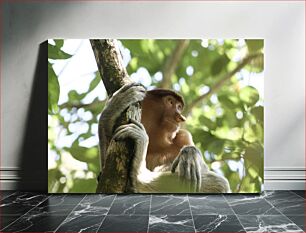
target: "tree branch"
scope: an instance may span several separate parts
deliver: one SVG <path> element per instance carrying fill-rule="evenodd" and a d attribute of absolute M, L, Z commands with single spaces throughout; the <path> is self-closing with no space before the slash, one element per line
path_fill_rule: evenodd
<path fill-rule="evenodd" d="M 256 54 L 252 54 L 244 58 L 242 61 L 235 69 L 228 73 L 218 82 L 212 87 L 210 89 L 208 92 L 198 97 L 192 102 L 188 105 L 186 107 L 184 111 L 184 114 L 189 115 L 192 109 L 192 108 L 199 104 L 201 102 L 207 99 L 214 93 L 218 90 L 233 76 L 248 64 L 252 61 L 262 55 L 260 54 L 262 53 L 254 53 Z"/>
<path fill-rule="evenodd" d="M 178 40 L 177 44 L 171 55 L 167 58 L 165 65 L 163 69 L 163 78 L 159 85 L 160 88 L 171 88 L 171 78 L 177 68 L 177 67 L 183 56 L 183 55 L 189 44 L 189 40 Z"/>
<path fill-rule="evenodd" d="M 92 110 L 96 109 L 97 107 L 104 106 L 106 102 L 106 100 L 101 100 L 103 101 L 98 100 L 94 100 L 92 103 L 88 104 L 81 104 L 83 103 L 76 104 L 68 102 L 65 103 L 60 105 L 59 106 L 60 109 L 69 108 L 67 109 L 75 108 L 79 109 L 80 108 L 85 108 L 91 111 Z"/>
<path fill-rule="evenodd" d="M 125 68 L 123 65 L 123 63 L 120 51 L 117 45 L 116 40 L 109 40 L 105 39 L 103 40 L 90 40 L 91 45 L 97 62 L 98 69 L 100 73 L 103 82 L 106 88 L 107 94 L 111 95 L 117 90 L 125 84 L 130 83 L 131 81 Z"/>
<path fill-rule="evenodd" d="M 132 141 L 125 140 L 121 141 L 112 141 L 108 146 L 106 154 L 99 156 L 106 158 L 100 160 L 105 162 L 96 191 L 98 193 L 122 193 L 129 192 L 131 186 L 129 170 L 133 154 L 134 146 Z M 90 40 L 95 56 L 99 71 L 107 92 L 110 97 L 114 92 L 124 85 L 132 82 L 129 78 L 128 74 L 123 64 L 121 54 L 115 40 L 103 39 L 105 40 Z M 116 123 L 114 130 L 120 125 L 128 123 L 129 118 L 140 121 L 141 113 L 140 104 L 131 105 L 119 118 Z"/>

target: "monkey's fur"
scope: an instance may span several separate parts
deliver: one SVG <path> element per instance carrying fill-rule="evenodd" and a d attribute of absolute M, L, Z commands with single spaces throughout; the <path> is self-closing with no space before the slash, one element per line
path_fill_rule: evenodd
<path fill-rule="evenodd" d="M 141 101 L 145 98 L 145 88 L 138 84 L 133 83 L 124 86 L 112 95 L 101 115 L 99 123 L 99 138 L 101 162 L 101 168 L 108 166 L 105 162 L 107 149 L 111 140 L 121 140 L 127 138 L 133 139 L 135 143 L 135 155 L 133 159 L 131 170 L 132 190 L 136 193 L 191 193 L 195 192 L 206 193 L 223 193 L 230 192 L 229 184 L 227 179 L 209 170 L 205 162 L 201 153 L 193 144 L 189 145 L 183 146 L 174 157 L 167 160 L 162 164 L 156 164 L 149 169 L 147 165 L 152 159 L 147 157 L 149 144 L 149 140 L 158 140 L 148 136 L 146 129 L 143 124 L 131 119 L 129 124 L 119 126 L 117 129 L 114 129 L 115 122 L 122 112 L 131 104 Z M 168 89 L 162 94 L 174 93 Z"/>

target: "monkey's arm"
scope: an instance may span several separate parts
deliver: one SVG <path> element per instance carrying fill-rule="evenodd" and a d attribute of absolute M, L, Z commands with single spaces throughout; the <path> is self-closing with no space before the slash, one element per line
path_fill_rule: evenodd
<path fill-rule="evenodd" d="M 202 181 L 202 174 L 206 173 L 208 171 L 208 167 L 207 166 L 204 162 L 201 152 L 194 146 L 184 146 L 180 151 L 179 155 L 176 158 L 172 164 L 171 171 L 173 174 L 176 170 L 178 174 L 178 176 L 183 180 L 181 181 L 188 180 L 192 184 L 197 192 L 201 189 Z"/>
<path fill-rule="evenodd" d="M 114 126 L 118 118 L 125 109 L 132 104 L 137 102 L 142 101 L 145 95 L 145 88 L 140 84 L 132 83 L 123 86 L 117 91 L 113 95 L 108 101 L 100 117 L 99 122 L 98 132 L 99 136 L 99 142 L 101 162 L 101 166 L 102 170 L 105 163 L 107 152 L 108 147 L 114 131 Z"/>
<path fill-rule="evenodd" d="M 201 188 L 197 192 L 194 188 L 193 184 L 188 182 L 188 180 L 184 181 L 179 177 L 177 173 L 163 172 L 159 174 L 149 183 L 140 183 L 137 188 L 137 192 L 144 193 L 226 193 L 230 192 L 229 182 L 223 177 L 213 172 L 209 171 L 206 173 L 201 174 L 202 180 Z"/>
<path fill-rule="evenodd" d="M 173 173 L 177 172 L 178 176 L 185 182 L 191 182 L 191 185 L 196 188 L 196 192 L 222 192 L 227 193 L 225 192 L 230 192 L 230 188 L 227 179 L 209 170 L 209 169 L 204 160 L 201 152 L 194 146 L 184 146 L 181 150 L 179 154 L 172 164 L 171 172 Z"/>
<path fill-rule="evenodd" d="M 133 159 L 131 171 L 132 189 L 137 192 L 140 183 L 147 183 L 151 182 L 154 178 L 154 174 L 158 174 L 150 171 L 146 167 L 146 159 L 147 149 L 149 141 L 149 138 L 146 132 L 144 127 L 141 123 L 131 119 L 131 123 L 125 125 L 121 125 L 121 126 L 117 128 L 114 134 L 113 140 L 121 140 L 126 138 L 130 138 L 134 140 L 135 145 L 134 146 L 135 150 L 135 154 Z"/>
<path fill-rule="evenodd" d="M 131 178 L 134 192 L 149 193 L 155 192 L 160 193 L 190 193 L 195 192 L 216 193 L 214 192 L 224 193 L 229 191 L 229 186 L 226 179 L 208 170 L 207 165 L 205 164 L 201 154 L 198 149 L 193 146 L 184 147 L 181 151 L 175 163 L 180 172 L 176 173 L 151 171 L 146 168 L 146 157 L 149 140 L 148 136 L 142 124 L 132 119 L 130 124 L 120 126 L 116 130 L 113 139 L 118 140 L 124 139 L 128 137 L 134 140 L 135 144 L 135 155 L 132 163 Z M 190 180 L 192 176 L 197 180 Z M 196 186 L 197 183 L 200 182 L 200 184 Z"/>

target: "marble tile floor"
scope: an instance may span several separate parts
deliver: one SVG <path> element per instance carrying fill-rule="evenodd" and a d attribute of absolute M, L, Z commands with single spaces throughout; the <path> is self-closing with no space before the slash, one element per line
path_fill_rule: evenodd
<path fill-rule="evenodd" d="M 72 194 L 68 195 L 57 194 L 50 195 L 38 193 L 24 192 L 0 191 L 0 232 L 7 232 L 304 232 L 305 216 L 305 196 L 304 191 L 266 191 L 259 195 L 242 195 L 238 194 L 222 195 L 125 195 Z"/>

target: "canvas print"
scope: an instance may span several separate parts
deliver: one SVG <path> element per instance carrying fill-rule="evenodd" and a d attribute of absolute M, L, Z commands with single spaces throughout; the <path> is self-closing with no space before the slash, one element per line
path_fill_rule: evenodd
<path fill-rule="evenodd" d="M 248 39 L 62 39 L 48 39 L 48 193 L 258 193 L 264 190 L 263 164 L 264 160 L 264 39 Z"/>

